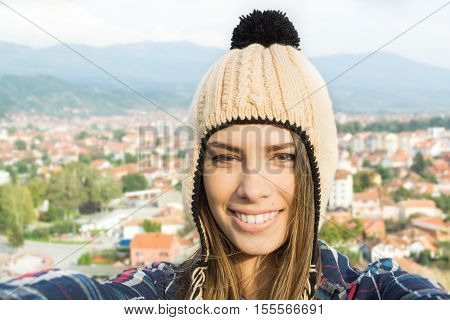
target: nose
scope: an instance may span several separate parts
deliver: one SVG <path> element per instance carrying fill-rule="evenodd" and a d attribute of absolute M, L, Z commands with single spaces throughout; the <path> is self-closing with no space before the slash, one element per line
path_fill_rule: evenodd
<path fill-rule="evenodd" d="M 259 172 L 259 170 L 252 169 L 251 171 L 248 167 L 247 170 L 241 174 L 241 180 L 239 186 L 237 190 L 237 195 L 241 198 L 246 199 L 250 202 L 258 202 L 262 198 L 266 198 L 270 197 L 272 188 L 271 187 L 271 182 Z"/>

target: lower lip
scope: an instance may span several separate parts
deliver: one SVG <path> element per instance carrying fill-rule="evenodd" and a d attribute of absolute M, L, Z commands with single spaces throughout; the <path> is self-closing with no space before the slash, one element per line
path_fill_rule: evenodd
<path fill-rule="evenodd" d="M 253 233 L 257 233 L 265 231 L 267 229 L 277 221 L 279 217 L 283 212 L 283 210 L 280 210 L 278 214 L 273 218 L 262 223 L 256 224 L 252 224 L 246 223 L 237 218 L 237 217 L 231 210 L 227 209 L 228 213 L 231 215 L 233 223 L 236 226 L 240 229 L 245 232 Z"/>

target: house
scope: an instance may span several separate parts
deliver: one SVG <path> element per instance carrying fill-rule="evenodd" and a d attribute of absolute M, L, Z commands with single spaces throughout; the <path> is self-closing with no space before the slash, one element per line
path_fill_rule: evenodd
<path fill-rule="evenodd" d="M 436 239 L 431 236 L 426 232 L 420 229 L 413 227 L 409 226 L 404 229 L 396 233 L 394 233 L 409 244 L 409 249 L 411 254 L 416 254 L 416 255 L 420 254 L 423 250 L 429 250 L 433 257 L 437 250 Z"/>
<path fill-rule="evenodd" d="M 130 221 L 125 221 L 125 222 L 121 224 L 121 233 L 120 235 L 121 239 L 133 239 L 136 235 L 144 232 L 143 224 L 143 220 L 141 219 L 134 219 Z"/>
<path fill-rule="evenodd" d="M 449 174 L 450 172 L 450 167 L 447 161 L 442 159 L 437 159 L 433 161 L 432 162 L 431 166 L 426 169 L 435 175 L 445 174 Z"/>
<path fill-rule="evenodd" d="M 440 194 L 440 189 L 438 184 L 427 182 L 423 181 L 425 182 L 420 182 L 415 184 L 413 188 L 414 192 L 417 194 L 424 194 L 434 196 L 439 196 Z"/>
<path fill-rule="evenodd" d="M 363 232 L 366 237 L 369 237 L 379 239 L 384 239 L 386 235 L 384 220 L 380 218 L 372 218 L 364 217 L 361 219 Z"/>
<path fill-rule="evenodd" d="M 127 150 L 128 145 L 125 143 L 114 141 L 107 141 L 103 146 L 103 150 L 105 154 L 112 154 L 115 161 L 116 160 L 124 160 L 125 156 L 125 150 Z"/>
<path fill-rule="evenodd" d="M 387 257 L 392 258 L 399 257 L 403 258 L 404 257 L 410 257 L 410 251 L 408 242 L 396 235 L 387 235 L 384 239 L 377 242 L 372 246 L 371 251 L 371 260 L 372 262 L 379 259 Z"/>
<path fill-rule="evenodd" d="M 400 210 L 400 217 L 403 219 L 408 219 L 412 215 L 416 213 L 421 213 L 431 217 L 443 217 L 442 210 L 436 207 L 436 205 L 434 201 L 426 199 L 408 199 L 402 201 L 398 203 Z"/>
<path fill-rule="evenodd" d="M 421 176 L 414 172 L 408 172 L 408 174 L 404 176 L 400 179 L 394 179 L 389 183 L 388 187 L 388 191 L 392 191 L 398 188 L 402 187 L 408 190 L 412 191 L 414 190 L 416 185 L 420 183 L 424 182 L 424 180 Z M 400 168 L 400 170 L 402 169 L 406 169 L 404 168 Z"/>
<path fill-rule="evenodd" d="M 376 166 L 380 164 L 382 159 L 382 156 L 378 154 L 371 154 L 366 157 L 365 158 L 364 160 L 368 162 L 371 166 Z"/>
<path fill-rule="evenodd" d="M 380 203 L 381 215 L 383 219 L 390 219 L 397 220 L 400 218 L 399 211 L 400 211 L 398 206 L 397 205 L 391 198 L 387 197 L 383 197 L 380 199 Z"/>
<path fill-rule="evenodd" d="M 396 179 L 392 179 L 388 184 L 386 188 L 388 192 L 391 192 L 399 188 L 404 187 L 404 181 L 402 179 L 398 179 L 398 178 Z"/>
<path fill-rule="evenodd" d="M 418 255 L 422 252 L 426 250 L 430 252 L 431 257 L 435 257 L 437 250 L 436 244 L 435 246 L 433 239 L 430 237 L 425 237 L 412 241 L 409 247 L 410 252 L 411 256 L 413 254 Z"/>
<path fill-rule="evenodd" d="M 399 139 L 397 134 L 395 133 L 388 133 L 384 135 L 383 139 L 383 143 L 384 147 L 386 150 L 388 155 L 392 155 L 393 154 L 398 150 L 399 146 Z"/>
<path fill-rule="evenodd" d="M 338 169 L 336 172 L 335 179 L 333 182 L 329 203 L 329 207 L 332 209 L 339 208 L 348 208 L 351 206 L 353 198 L 353 179 L 351 174 L 347 171 Z"/>
<path fill-rule="evenodd" d="M 447 174 L 442 174 L 437 176 L 437 177 L 439 184 L 438 183 L 439 193 L 440 193 L 444 195 L 450 195 L 450 173 L 445 173 Z"/>
<path fill-rule="evenodd" d="M 90 164 L 90 166 L 96 169 L 101 170 L 107 169 L 112 167 L 111 163 L 109 161 L 102 159 L 94 159 Z"/>
<path fill-rule="evenodd" d="M 331 220 L 340 225 L 348 223 L 352 220 L 352 217 L 350 212 L 345 210 L 337 210 L 335 211 L 328 211 L 327 213 L 327 217 Z"/>
<path fill-rule="evenodd" d="M 407 151 L 412 149 L 414 145 L 418 143 L 420 140 L 416 133 L 417 132 L 401 132 L 397 134 L 398 138 L 398 147 L 399 149 Z"/>
<path fill-rule="evenodd" d="M 413 149 L 415 155 L 416 154 L 420 152 L 423 155 L 434 157 L 439 156 L 442 151 L 442 147 L 440 142 L 436 140 L 432 139 L 428 139 L 428 140 L 423 141 L 416 144 Z"/>
<path fill-rule="evenodd" d="M 43 166 L 39 168 L 38 168 L 37 172 L 38 174 L 43 176 L 46 180 L 50 179 L 51 175 L 55 174 L 62 171 L 63 170 L 62 166 L 56 165 L 51 165 L 49 166 Z"/>
<path fill-rule="evenodd" d="M 433 139 L 443 138 L 446 132 L 446 128 L 444 127 L 429 127 L 428 129 L 427 127 L 427 132 L 430 134 Z"/>
<path fill-rule="evenodd" d="M 187 217 L 183 209 L 167 205 L 165 205 L 157 216 L 154 217 L 150 220 L 161 223 L 161 232 L 165 234 L 176 234 L 180 231 L 184 229 Z"/>
<path fill-rule="evenodd" d="M 358 152 L 364 149 L 365 149 L 365 140 L 369 133 L 365 132 L 360 132 L 354 135 L 353 134 L 353 138 L 351 142 L 351 147 L 354 152 Z"/>
<path fill-rule="evenodd" d="M 143 266 L 153 261 L 171 261 L 175 256 L 179 254 L 180 246 L 180 240 L 178 236 L 174 235 L 168 235 L 160 233 L 142 233 L 135 235 L 130 244 L 130 257 L 132 266 Z"/>
<path fill-rule="evenodd" d="M 379 135 L 375 133 L 371 133 L 366 137 L 364 139 L 364 147 L 372 152 L 381 149 L 381 143 L 382 143 L 381 139 Z"/>
<path fill-rule="evenodd" d="M 398 150 L 393 154 L 391 155 L 386 157 L 381 161 L 381 165 L 386 168 L 408 168 L 413 164 L 413 160 L 411 154 L 408 152 L 402 150 Z"/>
<path fill-rule="evenodd" d="M 409 223 L 411 227 L 425 232 L 435 239 L 439 241 L 450 241 L 450 227 L 449 223 L 445 223 L 443 219 L 438 217 L 421 216 L 413 219 Z"/>
<path fill-rule="evenodd" d="M 361 192 L 354 193 L 353 200 L 352 213 L 354 217 L 361 217 L 363 216 L 368 217 L 372 217 L 376 218 L 381 217 L 381 207 L 380 205 L 381 193 L 380 189 L 375 188 L 371 188 Z"/>
<path fill-rule="evenodd" d="M 138 164 L 136 163 L 129 163 L 127 164 L 126 164 L 110 168 L 112 171 L 114 175 L 117 179 L 121 179 L 125 175 L 138 173 Z"/>

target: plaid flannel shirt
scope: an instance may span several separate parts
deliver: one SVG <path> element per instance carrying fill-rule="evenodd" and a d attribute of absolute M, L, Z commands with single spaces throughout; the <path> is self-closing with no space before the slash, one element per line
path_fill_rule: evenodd
<path fill-rule="evenodd" d="M 26 274 L 0 284 L 0 298 L 5 299 L 137 299 L 167 300 L 175 299 L 175 288 L 174 284 L 177 266 L 168 262 L 152 262 L 145 268 L 130 268 L 102 283 L 81 273 L 68 270 L 52 269 L 30 274 Z M 401 269 L 395 261 L 389 258 L 384 258 L 371 263 L 363 270 L 359 270 L 351 266 L 348 258 L 324 242 L 320 240 L 320 248 L 322 263 L 322 279 L 316 292 L 317 298 L 334 300 L 383 299 L 395 300 L 402 299 L 450 299 L 450 295 L 439 283 L 418 275 L 408 273 Z"/>

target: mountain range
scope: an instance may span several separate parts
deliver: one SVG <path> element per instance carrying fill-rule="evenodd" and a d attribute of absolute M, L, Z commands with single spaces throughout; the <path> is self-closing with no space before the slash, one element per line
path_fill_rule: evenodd
<path fill-rule="evenodd" d="M 23 111 L 59 115 L 69 115 L 76 113 L 101 115 L 126 112 L 128 108 L 155 109 L 146 97 L 162 106 L 173 107 L 188 107 L 195 89 L 202 76 L 217 59 L 227 51 L 223 49 L 201 46 L 187 42 L 169 42 L 165 43 L 149 42 L 98 47 L 72 44 L 64 45 L 60 44 L 44 48 L 35 48 L 0 41 L 0 113 Z M 343 54 L 310 58 L 327 82 L 334 110 L 349 113 L 378 113 L 429 112 L 448 112 L 450 108 L 450 70 L 413 61 L 395 54 L 384 52 L 378 52 L 365 59 L 370 53 L 353 54 Z"/>

